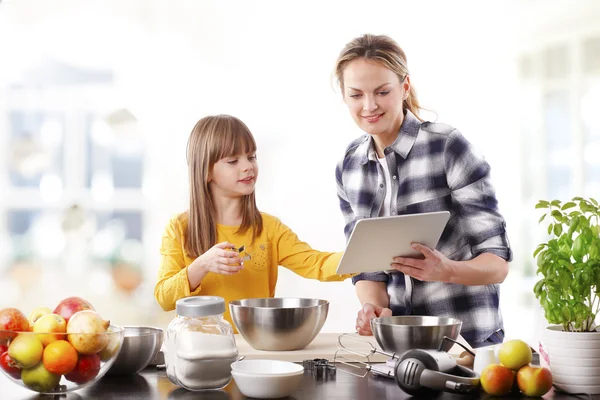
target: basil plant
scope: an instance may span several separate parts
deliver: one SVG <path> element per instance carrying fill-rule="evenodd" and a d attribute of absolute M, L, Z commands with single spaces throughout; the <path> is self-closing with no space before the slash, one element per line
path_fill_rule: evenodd
<path fill-rule="evenodd" d="M 576 197 L 564 203 L 558 200 L 548 201 L 540 200 L 534 208 L 545 210 L 538 223 L 545 220 L 548 225 L 547 231 L 550 236 L 547 242 L 539 244 L 532 255 L 537 258 L 537 274 L 543 276 L 535 285 L 533 290 L 545 312 L 545 317 L 550 324 L 562 324 L 564 331 L 579 332 L 593 331 L 596 327 L 595 321 L 600 309 L 600 208 L 596 199 Z"/>

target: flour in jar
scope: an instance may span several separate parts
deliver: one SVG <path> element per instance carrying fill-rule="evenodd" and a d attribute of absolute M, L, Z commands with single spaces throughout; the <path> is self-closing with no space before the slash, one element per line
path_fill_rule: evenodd
<path fill-rule="evenodd" d="M 167 369 L 167 374 L 171 380 L 176 379 L 175 383 L 192 390 L 219 388 L 228 384 L 231 379 L 231 363 L 237 359 L 238 354 L 234 338 L 226 336 L 205 333 L 194 331 L 183 331 L 178 333 L 176 339 L 171 341 L 168 345 L 166 357 Z"/>

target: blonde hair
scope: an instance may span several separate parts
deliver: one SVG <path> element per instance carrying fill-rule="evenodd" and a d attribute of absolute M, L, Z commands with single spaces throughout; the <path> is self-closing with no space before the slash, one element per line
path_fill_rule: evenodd
<path fill-rule="evenodd" d="M 256 143 L 248 127 L 240 119 L 227 115 L 206 116 L 197 122 L 192 131 L 188 140 L 187 155 L 189 172 L 190 198 L 188 213 L 188 223 L 185 241 L 185 249 L 191 257 L 198 257 L 217 243 L 217 224 L 215 220 L 215 209 L 208 184 L 208 177 L 215 163 L 223 158 L 245 153 L 251 153 L 256 151 Z M 252 240 L 261 234 L 263 227 L 261 215 L 256 205 L 254 193 L 242 197 L 242 222 L 237 233 L 243 233 L 252 228 Z"/>
<path fill-rule="evenodd" d="M 343 73 L 348 64 L 354 60 L 364 58 L 364 59 L 376 61 L 395 73 L 402 83 L 409 74 L 406 55 L 399 45 L 392 39 L 385 35 L 379 35 L 365 34 L 350 41 L 339 54 L 334 71 L 336 77 L 343 94 L 344 88 Z M 411 111 L 419 120 L 423 121 L 419 116 L 418 112 L 421 108 L 415 91 L 411 83 L 408 98 L 403 101 L 403 107 Z"/>

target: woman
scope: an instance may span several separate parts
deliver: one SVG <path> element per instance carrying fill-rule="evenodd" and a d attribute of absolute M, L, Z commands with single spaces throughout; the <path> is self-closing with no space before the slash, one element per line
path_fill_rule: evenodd
<path fill-rule="evenodd" d="M 337 165 L 336 176 L 340 206 L 346 221 L 345 234 L 349 238 L 357 219 L 446 210 L 452 214 L 435 250 L 416 243 L 412 246 L 423 255 L 422 259 L 397 257 L 390 261 L 392 272 L 365 273 L 352 277 L 363 308 L 358 313 L 356 328 L 360 334 L 371 335 L 370 322 L 371 318 L 395 315 L 429 315 L 454 317 L 463 321 L 461 335 L 474 347 L 502 341 L 504 336 L 502 318 L 499 308 L 499 285 L 508 274 L 508 263 L 512 258 L 503 218 L 498 211 L 494 190 L 490 181 L 490 166 L 474 152 L 470 143 L 454 128 L 446 124 L 426 122 L 419 117 L 419 103 L 411 83 L 404 52 L 392 38 L 366 34 L 349 42 L 338 56 L 335 71 L 344 100 L 354 121 L 366 134 L 350 143 L 343 158 Z"/>

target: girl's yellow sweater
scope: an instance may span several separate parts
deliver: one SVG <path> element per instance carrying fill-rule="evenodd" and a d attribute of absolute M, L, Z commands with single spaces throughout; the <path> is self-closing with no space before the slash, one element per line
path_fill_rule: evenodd
<path fill-rule="evenodd" d="M 294 232 L 276 217 L 262 212 L 263 222 L 263 233 L 250 244 L 251 232 L 236 234 L 238 226 L 217 225 L 218 243 L 226 241 L 238 247 L 245 246 L 245 252 L 251 255 L 251 259 L 244 262 L 244 268 L 236 274 L 226 275 L 209 272 L 194 291 L 190 291 L 187 275 L 187 268 L 193 261 L 186 252 L 184 247 L 187 224 L 187 213 L 182 213 L 171 220 L 163 235 L 161 250 L 162 260 L 154 293 L 157 301 L 165 311 L 173 310 L 178 299 L 190 296 L 205 295 L 219 296 L 225 298 L 226 308 L 224 318 L 233 324 L 229 312 L 228 301 L 250 298 L 274 297 L 278 273 L 278 265 L 283 266 L 306 278 L 317 279 L 321 281 L 342 281 L 352 275 L 337 275 L 336 270 L 343 253 L 322 252 L 313 249 L 306 243 L 300 240 Z"/>

